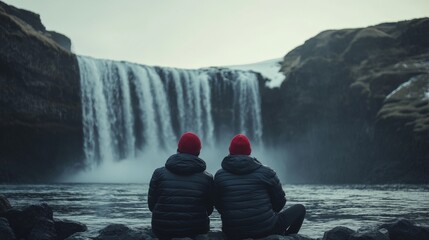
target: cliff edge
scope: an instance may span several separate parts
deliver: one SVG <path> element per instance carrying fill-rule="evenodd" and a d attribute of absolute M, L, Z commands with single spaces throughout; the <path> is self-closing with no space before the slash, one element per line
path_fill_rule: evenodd
<path fill-rule="evenodd" d="M 72 164 L 83 155 L 81 146 L 82 138 L 80 91 L 79 70 L 76 57 L 66 46 L 58 44 L 58 38 L 67 43 L 67 37 L 47 31 L 42 24 L 38 15 L 25 10 L 21 10 L 0 2 L 0 120 L 0 182 L 9 181 L 35 181 L 48 179 L 57 173 L 61 173 L 65 165 Z"/>
<path fill-rule="evenodd" d="M 322 32 L 287 54 L 283 60 L 282 71 L 286 78 L 279 89 L 273 90 L 278 101 L 277 108 L 271 111 L 271 131 L 277 142 L 283 142 L 290 156 L 289 166 L 291 178 L 298 181 L 306 179 L 315 182 L 340 182 L 344 183 L 369 182 L 403 182 L 413 183 L 429 182 L 429 90 L 429 22 L 428 18 L 384 24 L 356 29 L 331 30 Z"/>

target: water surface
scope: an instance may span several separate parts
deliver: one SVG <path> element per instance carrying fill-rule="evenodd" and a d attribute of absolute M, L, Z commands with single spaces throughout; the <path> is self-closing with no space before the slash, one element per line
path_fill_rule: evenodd
<path fill-rule="evenodd" d="M 324 232 L 336 226 L 346 226 L 355 230 L 361 227 L 399 218 L 406 218 L 422 225 L 429 226 L 429 185 L 283 185 L 288 199 L 286 207 L 296 203 L 303 203 L 307 209 L 307 215 L 300 233 L 316 238 L 322 237 Z M 141 227 L 150 226 L 151 214 L 147 206 L 147 196 L 148 184 L 50 184 L 48 185 L 0 185 L 0 193 L 5 195 L 14 207 L 18 207 L 45 202 L 49 204 L 54 210 L 54 217 L 79 221 L 87 224 L 90 232 L 95 232 L 111 223 L 121 223 L 133 227 Z M 220 215 L 215 211 L 211 217 L 211 228 L 218 231 L 221 227 Z"/>

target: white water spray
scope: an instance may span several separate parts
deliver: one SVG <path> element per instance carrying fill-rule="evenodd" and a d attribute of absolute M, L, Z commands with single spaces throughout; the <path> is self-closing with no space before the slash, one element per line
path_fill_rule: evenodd
<path fill-rule="evenodd" d="M 232 136 L 238 133 L 245 133 L 251 138 L 252 144 L 256 148 L 262 145 L 262 134 L 261 107 L 258 78 L 254 73 L 227 69 L 213 69 L 185 70 L 170 68 L 158 68 L 129 63 L 96 59 L 78 56 L 81 80 L 84 135 L 84 150 L 88 166 L 92 167 L 92 170 L 106 168 L 106 164 L 122 166 L 128 165 L 121 160 L 135 161 L 131 165 L 144 162 L 160 166 L 164 164 L 165 158 L 176 151 L 177 141 L 181 134 L 187 131 L 195 132 L 203 141 L 203 156 L 204 150 L 213 149 L 207 152 L 216 152 L 218 156 L 226 154 L 226 150 L 220 150 L 215 148 L 228 142 Z M 154 167 L 149 167 L 151 172 Z"/>

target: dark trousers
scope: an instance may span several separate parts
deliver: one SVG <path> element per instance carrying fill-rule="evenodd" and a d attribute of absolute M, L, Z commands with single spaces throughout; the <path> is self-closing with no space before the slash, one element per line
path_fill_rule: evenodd
<path fill-rule="evenodd" d="M 300 229 L 304 219 L 306 212 L 306 211 L 305 207 L 301 204 L 296 204 L 278 213 L 278 219 L 276 225 L 276 234 L 284 235 L 293 234 L 297 234 Z"/>

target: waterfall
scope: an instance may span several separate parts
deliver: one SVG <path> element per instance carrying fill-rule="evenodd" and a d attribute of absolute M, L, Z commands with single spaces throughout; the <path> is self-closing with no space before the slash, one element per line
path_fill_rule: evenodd
<path fill-rule="evenodd" d="M 130 63 L 97 59 L 79 56 L 78 60 L 80 71 L 84 142 L 84 151 L 88 164 L 121 160 L 134 158 L 139 151 L 143 152 L 153 150 L 175 152 L 177 141 L 181 134 L 187 131 L 192 131 L 199 135 L 203 142 L 203 146 L 215 147 L 220 141 L 229 141 L 231 137 L 237 133 L 243 133 L 249 136 L 254 146 L 262 145 L 262 134 L 261 107 L 258 78 L 255 73 L 221 68 L 212 68 L 193 70 L 187 70 L 171 68 L 152 67 Z"/>

